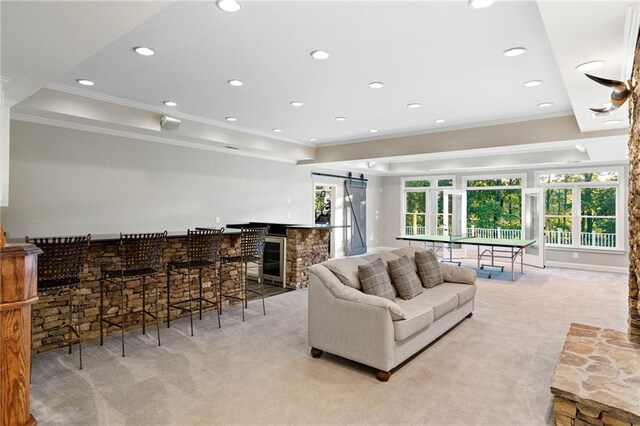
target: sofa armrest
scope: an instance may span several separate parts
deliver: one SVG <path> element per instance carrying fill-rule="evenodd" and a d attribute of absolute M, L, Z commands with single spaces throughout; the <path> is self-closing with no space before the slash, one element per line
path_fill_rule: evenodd
<path fill-rule="evenodd" d="M 387 372 L 394 367 L 394 327 L 388 307 L 374 304 L 364 303 L 360 300 L 354 300 L 334 295 L 326 281 L 316 272 L 309 276 L 308 315 L 308 342 L 310 346 Z M 358 291 L 340 283 L 340 285 L 354 291 Z M 327 269 L 328 274 L 333 274 Z"/>
<path fill-rule="evenodd" d="M 474 285 L 476 281 L 477 275 L 475 271 L 467 268 L 455 266 L 444 262 L 440 262 L 441 271 L 442 271 L 445 283 L 446 282 Z"/>
<path fill-rule="evenodd" d="M 316 276 L 321 283 L 332 293 L 334 297 L 344 300 L 356 302 L 372 306 L 388 309 L 391 314 L 392 320 L 399 320 L 407 318 L 405 313 L 399 305 L 392 301 L 381 297 L 366 294 L 361 291 L 348 286 L 344 284 L 327 268 L 322 265 L 314 265 L 309 268 L 309 277 Z"/>

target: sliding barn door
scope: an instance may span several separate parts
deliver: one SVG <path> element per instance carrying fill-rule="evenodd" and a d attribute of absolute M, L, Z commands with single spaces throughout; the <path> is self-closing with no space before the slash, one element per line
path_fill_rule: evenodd
<path fill-rule="evenodd" d="M 367 181 L 346 179 L 344 182 L 345 209 L 344 207 L 344 224 L 348 226 L 345 230 L 345 239 L 344 243 L 345 251 L 345 255 L 349 256 L 366 253 L 367 249 L 366 240 L 366 197 Z"/>

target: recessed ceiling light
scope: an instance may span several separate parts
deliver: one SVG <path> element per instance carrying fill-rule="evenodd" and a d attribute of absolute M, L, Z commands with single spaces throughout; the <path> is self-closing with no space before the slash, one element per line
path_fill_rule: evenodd
<path fill-rule="evenodd" d="M 170 107 L 174 107 L 177 106 L 177 103 L 173 101 L 163 101 L 163 104 Z"/>
<path fill-rule="evenodd" d="M 378 89 L 384 87 L 384 83 L 382 82 L 371 82 L 370 84 L 369 82 L 369 87 L 373 89 Z"/>
<path fill-rule="evenodd" d="M 601 60 L 594 60 L 596 61 L 591 61 L 583 63 L 577 66 L 576 67 L 575 69 L 580 72 L 586 72 L 595 70 L 601 68 L 605 63 L 605 61 Z"/>
<path fill-rule="evenodd" d="M 526 52 L 526 48 L 522 47 L 516 47 L 505 50 L 502 54 L 505 56 L 509 57 L 513 57 L 521 55 L 525 53 Z"/>
<path fill-rule="evenodd" d="M 232 85 L 230 86 L 238 87 L 243 86 L 244 83 L 240 80 L 236 79 L 230 79 L 232 80 L 228 80 L 228 84 Z"/>
<path fill-rule="evenodd" d="M 369 132 L 372 133 L 377 133 L 380 131 L 377 129 L 370 129 Z"/>
<path fill-rule="evenodd" d="M 576 144 L 575 143 L 575 148 L 579 151 L 584 153 L 585 151 L 586 153 L 586 146 L 584 144 L 580 143 Z"/>
<path fill-rule="evenodd" d="M 321 50 L 315 50 L 310 53 L 311 57 L 318 60 L 324 60 L 328 59 L 330 55 L 329 54 L 328 52 Z"/>
<path fill-rule="evenodd" d="M 525 82 L 523 85 L 526 87 L 536 87 L 542 84 L 542 81 L 540 80 L 532 80 Z"/>
<path fill-rule="evenodd" d="M 421 108 L 421 104 L 419 103 L 410 103 L 406 105 L 408 106 L 407 107 L 411 109 Z"/>
<path fill-rule="evenodd" d="M 310 140 L 308 141 L 310 141 L 314 142 L 318 140 L 317 138 L 313 137 L 308 139 Z"/>
<path fill-rule="evenodd" d="M 225 120 L 230 122 L 234 122 L 238 120 L 237 119 L 236 117 L 225 117 Z"/>
<path fill-rule="evenodd" d="M 495 1 L 496 0 L 469 0 L 468 2 L 468 6 L 469 6 L 476 9 L 480 9 L 488 7 L 492 5 Z"/>
<path fill-rule="evenodd" d="M 93 81 L 85 79 L 79 79 L 75 81 L 81 85 L 88 86 L 93 86 L 95 83 Z"/>
<path fill-rule="evenodd" d="M 612 125 L 618 124 L 622 121 L 618 119 L 616 119 L 612 120 L 604 121 L 602 124 L 607 126 Z"/>
<path fill-rule="evenodd" d="M 346 117 L 338 116 L 340 117 L 335 117 L 336 122 L 337 121 L 341 121 L 340 122 L 346 121 Z"/>
<path fill-rule="evenodd" d="M 551 102 L 542 102 L 544 103 L 540 103 L 539 102 L 538 107 L 543 108 L 549 107 L 553 105 L 553 103 Z"/>
<path fill-rule="evenodd" d="M 290 102 L 290 105 L 296 107 L 300 107 L 304 105 L 304 103 L 299 101 L 294 101 Z"/>
<path fill-rule="evenodd" d="M 152 49 L 148 47 L 143 46 L 139 46 L 132 49 L 138 54 L 144 56 L 151 56 L 155 54 L 155 51 Z"/>
<path fill-rule="evenodd" d="M 441 124 L 447 121 L 444 119 L 437 119 L 433 121 L 435 122 L 433 123 L 439 124 Z"/>
<path fill-rule="evenodd" d="M 273 128 L 272 131 L 276 133 L 279 133 L 283 131 L 282 129 L 278 128 Z"/>
<path fill-rule="evenodd" d="M 241 5 L 235 0 L 217 0 L 216 5 L 222 10 L 226 12 L 236 12 L 240 10 L 241 9 Z"/>

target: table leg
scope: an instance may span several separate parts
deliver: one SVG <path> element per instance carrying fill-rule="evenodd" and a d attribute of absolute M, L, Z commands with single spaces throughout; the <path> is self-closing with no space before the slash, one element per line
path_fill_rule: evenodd
<path fill-rule="evenodd" d="M 477 245 L 477 258 L 478 265 L 477 267 L 479 271 L 481 264 L 480 247 L 481 246 Z"/>
<path fill-rule="evenodd" d="M 516 254 L 514 253 L 514 249 L 512 246 L 511 251 L 511 261 L 512 267 L 511 269 L 512 281 L 514 281 L 514 266 L 515 258 Z"/>

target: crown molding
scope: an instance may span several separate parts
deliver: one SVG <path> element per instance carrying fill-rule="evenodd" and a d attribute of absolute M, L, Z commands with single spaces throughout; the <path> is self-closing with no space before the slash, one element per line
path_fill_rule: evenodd
<path fill-rule="evenodd" d="M 419 129 L 403 132 L 390 133 L 377 136 L 373 138 L 364 138 L 344 140 L 317 144 L 317 147 L 324 147 L 353 144 L 358 143 L 382 140 L 412 136 L 417 136 L 430 134 L 443 133 L 453 131 L 477 128 L 499 125 L 541 120 L 550 118 L 554 118 L 574 115 L 573 110 L 564 110 L 560 111 L 528 116 L 522 116 L 510 118 L 480 122 L 464 124 L 455 126 Z"/>
<path fill-rule="evenodd" d="M 204 143 L 191 142 L 178 139 L 156 136 L 101 127 L 60 120 L 28 114 L 11 112 L 11 119 L 13 120 L 51 126 L 102 134 L 113 136 L 153 142 L 187 148 L 218 152 L 230 155 L 234 155 L 250 157 L 292 164 L 297 164 L 296 160 L 289 159 L 245 151 L 241 148 L 232 150 L 222 147 L 209 145 Z"/>
<path fill-rule="evenodd" d="M 193 122 L 222 128 L 266 138 L 273 139 L 305 146 L 315 147 L 318 145 L 308 142 L 302 142 L 298 140 L 275 136 L 274 134 L 257 131 L 227 124 L 227 123 L 209 119 L 196 115 L 177 111 L 172 109 L 168 109 L 99 93 L 83 89 L 72 87 L 57 83 L 50 83 L 44 86 L 46 89 L 83 97 L 109 103 L 156 113 L 166 115 Z"/>

